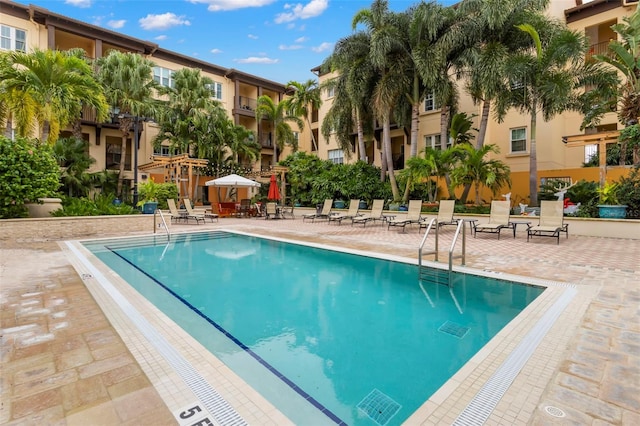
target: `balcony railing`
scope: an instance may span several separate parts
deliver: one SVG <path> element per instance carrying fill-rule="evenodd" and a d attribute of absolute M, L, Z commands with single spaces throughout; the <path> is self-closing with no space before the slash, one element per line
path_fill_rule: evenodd
<path fill-rule="evenodd" d="M 595 55 L 611 56 L 612 52 L 609 48 L 609 41 L 604 41 L 591 45 L 586 55 L 586 59 L 589 60 Z"/>
<path fill-rule="evenodd" d="M 255 111 L 255 110 L 257 106 L 257 100 L 255 99 L 242 96 L 236 96 L 236 101 L 235 106 L 237 109 L 241 109 L 251 111 Z"/>

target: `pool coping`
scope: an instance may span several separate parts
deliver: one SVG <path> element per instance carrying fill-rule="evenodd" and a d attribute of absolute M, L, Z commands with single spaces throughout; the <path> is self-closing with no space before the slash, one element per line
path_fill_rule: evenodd
<path fill-rule="evenodd" d="M 407 419 L 405 423 L 454 423 L 458 415 L 468 407 L 482 387 L 503 364 L 516 345 L 540 320 L 544 314 L 571 285 L 565 283 L 457 266 L 453 270 L 547 287 L 547 290 L 505 327 L 417 410 Z M 110 240 L 114 238 L 93 238 L 66 242 L 73 245 L 123 293 L 165 337 L 236 410 L 249 424 L 293 424 L 285 416 L 179 327 L 175 324 L 82 246 L 81 241 Z M 504 419 L 512 423 L 526 424 L 536 410 L 535 401 L 539 400 L 563 354 L 556 347 L 567 348 L 572 329 L 568 324 L 578 324 L 595 288 L 582 287 L 576 291 L 582 296 L 574 298 L 542 339 L 490 415 L 488 419 Z M 96 300 L 131 351 L 172 412 L 177 413 L 197 399 L 171 367 L 161 360 L 159 355 L 103 290 L 81 261 L 66 244 L 60 245 Z M 246 232 L 230 229 L 219 229 L 229 232 L 314 247 L 413 264 L 418 264 L 416 259 L 305 241 Z M 424 262 L 437 268 L 446 269 L 442 264 Z M 523 391 L 528 396 L 522 400 Z M 143 234 L 131 238 L 141 238 Z"/>

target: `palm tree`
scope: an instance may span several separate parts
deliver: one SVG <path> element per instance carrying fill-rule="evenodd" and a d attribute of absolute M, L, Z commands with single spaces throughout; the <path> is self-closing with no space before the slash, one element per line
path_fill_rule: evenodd
<path fill-rule="evenodd" d="M 274 153 L 272 161 L 273 166 L 277 164 L 279 152 L 284 149 L 285 144 L 291 146 L 295 153 L 298 148 L 294 133 L 289 124 L 289 122 L 296 124 L 299 128 L 303 128 L 304 123 L 298 116 L 291 114 L 291 109 L 288 100 L 284 100 L 276 104 L 268 95 L 263 95 L 258 98 L 255 114 L 258 120 L 265 120 L 270 121 L 274 139 L 273 144 Z"/>
<path fill-rule="evenodd" d="M 304 118 L 310 129 L 311 125 L 309 115 L 313 110 L 319 109 L 322 104 L 320 96 L 320 91 L 316 80 L 309 79 L 304 84 L 296 81 L 288 81 L 287 86 L 295 90 L 291 98 L 289 98 L 289 105 L 291 109 L 290 114 L 300 117 L 301 116 Z M 311 132 L 312 144 L 317 147 L 317 142 L 312 131 Z"/>
<path fill-rule="evenodd" d="M 172 149 L 182 154 L 188 154 L 198 143 L 195 130 L 195 122 L 207 122 L 199 119 L 212 115 L 212 109 L 220 103 L 212 98 L 213 94 L 209 85 L 213 83 L 211 79 L 202 75 L 200 69 L 183 68 L 173 73 L 174 87 L 161 87 L 158 92 L 168 97 L 167 101 L 160 110 L 156 120 L 160 127 L 159 132 L 154 139 L 154 145 L 158 146 L 165 140 L 169 141 Z"/>
<path fill-rule="evenodd" d="M 373 135 L 373 113 L 370 100 L 373 96 L 376 74 L 370 60 L 369 53 L 371 41 L 369 33 L 359 31 L 353 34 L 343 38 L 337 42 L 333 52 L 325 61 L 321 68 L 326 72 L 337 72 L 338 76 L 327 81 L 321 89 L 334 90 L 334 100 L 322 123 L 322 133 L 327 139 L 335 132 L 339 146 L 348 154 L 351 149 L 351 136 L 355 127 L 357 135 L 359 160 L 367 161 L 365 142 L 365 137 Z"/>
<path fill-rule="evenodd" d="M 127 141 L 130 135 L 134 120 L 140 117 L 151 117 L 155 115 L 157 110 L 153 96 L 154 90 L 158 87 L 153 78 L 152 70 L 154 66 L 153 62 L 140 55 L 135 53 L 112 50 L 108 55 L 97 60 L 98 71 L 97 76 L 104 88 L 108 104 L 112 107 L 112 112 L 118 114 L 119 128 L 122 134 L 121 158 L 119 172 L 118 195 L 122 193 Z"/>
<path fill-rule="evenodd" d="M 624 78 L 618 86 L 618 97 L 612 102 L 619 102 L 618 113 L 619 121 L 626 126 L 640 126 L 640 80 L 640 8 L 632 16 L 623 18 L 623 23 L 614 24 L 611 28 L 619 35 L 620 41 L 614 40 L 609 43 L 610 52 L 606 55 L 594 55 L 595 59 L 611 65 L 621 73 Z M 619 139 L 621 152 L 620 165 L 624 165 L 626 155 L 628 139 L 634 139 L 623 136 Z M 640 162 L 640 141 L 636 140 L 633 149 L 633 160 L 636 165 Z M 627 133 L 638 134 L 632 129 L 625 129 Z M 606 109 L 611 107 L 610 102 L 603 105 Z"/>
<path fill-rule="evenodd" d="M 61 190 L 66 192 L 68 196 L 87 196 L 89 192 L 93 187 L 93 176 L 86 172 L 96 160 L 87 154 L 88 148 L 88 142 L 82 139 L 74 138 L 60 138 L 53 144 L 53 154 L 62 170 L 61 179 L 63 187 Z"/>
<path fill-rule="evenodd" d="M 616 24 L 611 27 L 619 36 L 622 41 L 614 40 L 609 43 L 610 54 L 606 55 L 595 55 L 595 58 L 612 66 L 622 73 L 624 79 L 618 87 L 620 98 L 619 118 L 622 123 L 626 125 L 633 120 L 637 121 L 640 120 L 640 9 L 636 9 L 635 13 L 629 17 L 623 18 L 623 23 Z"/>
<path fill-rule="evenodd" d="M 496 111 L 499 121 L 503 119 L 509 109 L 514 108 L 530 115 L 529 186 L 530 196 L 529 205 L 538 206 L 537 140 L 537 121 L 539 113 L 546 122 L 556 115 L 568 110 L 585 111 L 588 107 L 587 102 L 594 106 L 594 98 L 611 99 L 611 86 L 616 76 L 604 70 L 599 63 L 585 61 L 587 46 L 585 35 L 570 30 L 563 24 L 549 20 L 541 15 L 534 15 L 530 17 L 532 24 L 522 24 L 517 27 L 528 34 L 533 42 L 534 48 L 512 55 L 504 65 L 509 71 L 508 80 L 503 83 L 512 90 L 500 92 L 496 106 Z M 589 91 L 585 92 L 584 87 L 590 87 Z"/>
<path fill-rule="evenodd" d="M 1 103 L 5 106 L 3 120 L 10 111 L 15 122 L 19 135 L 26 136 L 38 125 L 40 139 L 52 144 L 58 137 L 60 131 L 75 120 L 81 112 L 80 105 L 89 105 L 96 109 L 98 120 L 107 119 L 108 106 L 102 88 L 95 78 L 92 69 L 76 48 L 71 51 L 43 50 L 35 50 L 29 53 L 14 51 L 6 53 L 7 57 L 2 60 L 0 85 Z"/>
<path fill-rule="evenodd" d="M 466 89 L 471 96 L 474 103 L 482 105 L 482 109 L 476 147 L 480 149 L 484 144 L 492 101 L 504 90 L 504 82 L 507 78 L 508 69 L 504 65 L 510 55 L 531 47 L 531 39 L 515 26 L 525 22 L 532 13 L 545 11 L 550 0 L 504 0 L 500 2 L 488 2 L 484 0 L 468 0 L 461 3 L 459 9 L 460 14 L 469 18 L 462 21 L 464 35 L 472 40 L 470 48 L 464 52 L 465 73 L 468 77 Z"/>
<path fill-rule="evenodd" d="M 505 185 L 511 185 L 510 170 L 506 164 L 499 160 L 491 159 L 486 161 L 485 156 L 490 153 L 499 153 L 499 148 L 495 145 L 490 144 L 478 149 L 469 144 L 461 144 L 456 148 L 465 154 L 458 167 L 451 172 L 452 181 L 456 184 L 465 184 L 469 183 L 474 186 L 475 194 L 475 205 L 481 205 L 482 201 L 480 195 L 480 187 L 485 186 L 491 190 L 494 195 Z"/>
<path fill-rule="evenodd" d="M 399 15 L 388 11 L 388 0 L 375 0 L 372 4 L 370 9 L 363 9 L 356 13 L 352 21 L 352 27 L 355 31 L 358 24 L 365 24 L 371 36 L 370 57 L 371 63 L 379 76 L 376 82 L 372 101 L 378 118 L 382 123 L 383 168 L 386 163 L 392 192 L 394 200 L 400 200 L 398 187 L 393 168 L 390 129 L 392 112 L 403 94 L 406 86 L 406 74 L 404 68 L 407 58 L 404 53 L 401 26 L 402 20 Z"/>

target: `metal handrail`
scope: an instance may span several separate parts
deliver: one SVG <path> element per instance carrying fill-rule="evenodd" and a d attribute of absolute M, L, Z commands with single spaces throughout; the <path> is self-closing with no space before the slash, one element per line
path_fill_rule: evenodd
<path fill-rule="evenodd" d="M 452 285 L 452 267 L 454 258 L 461 258 L 463 267 L 465 265 L 466 249 L 466 235 L 465 228 L 466 228 L 464 220 L 460 220 L 458 223 L 457 228 L 452 241 L 451 246 L 449 250 L 449 287 L 453 286 Z M 459 234 L 462 229 L 462 252 L 460 255 L 454 256 L 453 253 Z"/>
<path fill-rule="evenodd" d="M 423 253 L 422 251 L 431 229 L 434 223 L 438 224 L 436 218 L 432 218 L 430 221 L 424 236 L 419 246 L 418 253 L 419 268 L 423 267 L 422 266 L 422 257 Z M 424 253 L 426 255 L 431 254 L 435 254 L 435 261 L 439 260 L 438 259 L 438 228 L 436 225 L 435 249 L 436 250 Z"/>
<path fill-rule="evenodd" d="M 154 212 L 154 235 L 157 231 L 158 226 L 159 227 L 156 222 L 156 214 L 159 213 L 162 223 L 162 227 L 164 227 L 165 231 L 166 231 L 169 242 L 171 237 L 169 229 L 163 214 L 161 210 L 157 208 Z"/>

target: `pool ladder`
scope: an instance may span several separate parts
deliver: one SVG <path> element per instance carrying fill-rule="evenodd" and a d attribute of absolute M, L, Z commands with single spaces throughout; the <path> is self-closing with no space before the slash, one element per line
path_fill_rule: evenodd
<path fill-rule="evenodd" d="M 418 253 L 419 281 L 426 280 L 441 283 L 441 277 L 440 270 L 434 268 L 430 268 L 422 265 L 423 255 L 434 255 L 434 260 L 438 262 L 439 236 L 439 227 L 436 218 L 432 218 L 428 225 L 424 236 L 419 246 Z M 465 266 L 466 244 L 465 220 L 459 220 L 451 245 L 448 252 L 448 273 L 445 281 L 448 286 L 452 287 L 453 260 L 461 258 L 461 265 Z M 435 245 L 434 250 L 425 252 L 423 250 L 428 237 L 433 227 L 435 223 Z M 453 254 L 457 241 L 462 230 L 462 249 L 461 254 L 457 255 Z"/>
<path fill-rule="evenodd" d="M 168 241 L 170 241 L 171 237 L 170 231 L 166 221 L 162 212 L 159 208 L 154 211 L 154 234 L 156 233 L 158 228 L 163 228 L 166 232 Z M 157 223 L 157 215 L 159 215 L 161 220 L 161 223 Z"/>

